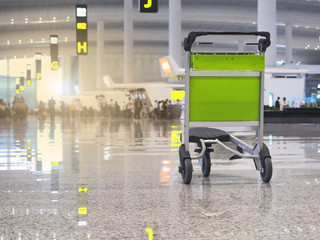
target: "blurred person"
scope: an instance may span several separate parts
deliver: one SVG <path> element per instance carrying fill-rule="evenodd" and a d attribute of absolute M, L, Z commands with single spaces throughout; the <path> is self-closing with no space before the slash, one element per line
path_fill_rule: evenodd
<path fill-rule="evenodd" d="M 143 108 L 141 112 L 142 118 L 147 118 L 148 120 L 149 115 L 149 111 L 147 103 L 144 103 L 144 104 Z"/>
<path fill-rule="evenodd" d="M 73 121 L 74 120 L 76 115 L 77 108 L 76 104 L 72 101 L 72 103 L 71 103 L 69 108 L 71 113 L 71 117 Z"/>
<path fill-rule="evenodd" d="M 132 101 L 129 97 L 129 100 L 127 104 L 126 105 L 126 118 L 128 119 L 132 119 L 133 115 L 133 107 L 134 109 L 132 102 Z"/>
<path fill-rule="evenodd" d="M 134 106 L 134 118 L 136 119 L 140 119 L 140 115 L 142 108 L 142 102 L 138 97 L 135 101 Z"/>
<path fill-rule="evenodd" d="M 153 116 L 151 116 L 155 119 L 159 118 L 158 117 L 158 102 L 156 99 L 155 102 L 153 104 L 153 114 L 152 112 Z"/>
<path fill-rule="evenodd" d="M 45 114 L 46 108 L 44 103 L 41 99 L 38 106 L 38 117 L 40 121 L 43 121 L 45 118 Z"/>
<path fill-rule="evenodd" d="M 166 117 L 167 119 L 171 119 L 172 117 L 172 105 L 171 100 L 168 100 L 167 105 L 166 113 Z"/>
<path fill-rule="evenodd" d="M 289 105 L 286 99 L 286 97 L 283 97 L 283 100 L 280 105 L 280 111 L 282 111 L 286 108 L 290 106 Z"/>
<path fill-rule="evenodd" d="M 277 97 L 277 100 L 275 102 L 275 108 L 280 109 L 280 97 Z"/>
<path fill-rule="evenodd" d="M 65 118 L 66 112 L 66 106 L 64 102 L 62 100 L 61 102 L 61 106 L 60 107 L 62 118 Z"/>
<path fill-rule="evenodd" d="M 48 104 L 48 108 L 50 116 L 51 121 L 54 121 L 55 119 L 55 99 L 54 101 L 53 97 L 49 100 Z"/>
<path fill-rule="evenodd" d="M 114 101 L 113 100 L 112 98 L 110 101 L 109 108 L 110 106 L 110 115 L 111 117 L 115 117 L 116 109 L 116 105 Z"/>

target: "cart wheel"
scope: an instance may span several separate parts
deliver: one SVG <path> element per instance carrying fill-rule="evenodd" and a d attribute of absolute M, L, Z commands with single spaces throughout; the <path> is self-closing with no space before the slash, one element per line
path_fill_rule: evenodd
<path fill-rule="evenodd" d="M 202 173 L 204 177 L 208 177 L 210 174 L 211 168 L 211 164 L 210 153 L 205 153 L 203 157 L 199 161 L 202 171 Z"/>
<path fill-rule="evenodd" d="M 185 184 L 189 184 L 191 182 L 192 176 L 192 170 L 193 170 L 192 166 L 191 159 L 187 158 L 185 159 L 184 160 L 184 168 L 182 170 L 182 177 L 183 181 Z"/>
<path fill-rule="evenodd" d="M 263 145 L 263 149 L 260 151 L 259 156 L 260 154 L 260 159 L 263 170 L 264 171 L 260 173 L 261 177 L 261 178 L 263 181 L 264 182 L 268 182 L 271 180 L 273 171 L 272 163 L 270 153 L 268 148 L 264 143 Z"/>
<path fill-rule="evenodd" d="M 264 182 L 269 182 L 271 180 L 272 176 L 273 169 L 271 159 L 272 158 L 266 157 L 263 162 L 263 169 L 264 171 L 260 173 L 261 177 L 261 178 L 263 181 Z"/>

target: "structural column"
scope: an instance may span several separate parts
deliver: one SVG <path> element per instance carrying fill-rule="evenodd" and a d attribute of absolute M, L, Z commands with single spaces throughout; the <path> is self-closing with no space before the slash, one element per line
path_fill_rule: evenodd
<path fill-rule="evenodd" d="M 276 0 L 258 0 L 258 31 L 265 31 L 270 32 L 271 36 L 271 46 L 267 49 L 266 54 L 266 65 L 269 66 L 274 66 L 276 65 L 277 55 L 277 36 L 276 15 Z"/>
<path fill-rule="evenodd" d="M 124 83 L 128 83 L 132 82 L 133 70 L 132 72 L 133 66 L 133 1 L 131 0 L 124 0 Z"/>
<path fill-rule="evenodd" d="M 72 76 L 71 69 L 71 56 L 64 56 L 63 61 L 64 68 L 63 69 L 63 94 L 66 95 L 71 95 Z"/>
<path fill-rule="evenodd" d="M 86 56 L 80 55 L 79 56 L 79 62 L 78 77 L 78 81 L 79 81 L 78 85 L 79 91 L 80 93 L 85 91 L 86 75 Z"/>
<path fill-rule="evenodd" d="M 286 63 L 287 65 L 291 64 L 292 60 L 292 25 L 290 24 L 286 24 L 285 30 L 286 44 Z"/>
<path fill-rule="evenodd" d="M 169 55 L 171 55 L 175 60 L 180 67 L 181 65 L 181 56 L 182 58 L 181 49 L 181 0 L 170 0 L 169 3 Z"/>
<path fill-rule="evenodd" d="M 6 75 L 7 79 L 7 103 L 10 103 L 10 107 L 11 105 L 11 101 L 10 86 L 10 60 L 8 59 L 6 60 L 7 66 L 7 77 Z"/>
<path fill-rule="evenodd" d="M 97 23 L 97 70 L 96 89 L 98 90 L 102 90 L 104 89 L 103 80 L 104 70 L 103 66 L 104 66 L 103 62 L 104 58 L 104 20 L 98 20 Z"/>

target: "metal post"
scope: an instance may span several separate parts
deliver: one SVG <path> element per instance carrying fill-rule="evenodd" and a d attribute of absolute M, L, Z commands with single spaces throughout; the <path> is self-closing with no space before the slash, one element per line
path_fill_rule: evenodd
<path fill-rule="evenodd" d="M 185 113 L 184 122 L 184 138 L 185 150 L 188 151 L 189 151 L 189 109 L 190 101 L 189 103 L 190 95 L 190 53 L 188 50 L 185 55 L 186 56 L 185 61 L 186 66 L 185 71 L 185 102 L 184 115 Z"/>
<path fill-rule="evenodd" d="M 10 84 L 10 61 L 8 58 L 6 62 L 7 62 L 7 103 L 10 103 L 10 107 L 11 105 L 11 99 Z"/>
<path fill-rule="evenodd" d="M 128 83 L 132 82 L 132 77 L 133 73 L 132 69 L 133 61 L 133 4 L 132 0 L 124 0 L 124 83 Z"/>
<path fill-rule="evenodd" d="M 181 0 L 170 0 L 169 3 L 169 55 L 171 55 L 175 60 L 180 67 L 181 65 L 181 48 L 182 50 L 181 43 Z"/>
<path fill-rule="evenodd" d="M 258 31 L 266 31 L 270 32 L 271 38 L 271 45 L 266 53 L 266 65 L 269 66 L 274 66 L 276 65 L 277 55 L 277 36 L 276 15 L 276 0 L 258 0 Z"/>
<path fill-rule="evenodd" d="M 98 20 L 97 23 L 97 73 L 96 86 L 96 90 L 102 90 L 104 89 L 103 84 L 104 67 L 103 63 L 104 53 L 104 20 Z"/>
<path fill-rule="evenodd" d="M 263 141 L 264 123 L 264 80 L 265 72 L 263 71 L 261 71 L 260 76 L 260 110 L 259 123 L 258 140 L 259 145 L 260 149 L 259 149 L 260 151 L 263 147 Z"/>

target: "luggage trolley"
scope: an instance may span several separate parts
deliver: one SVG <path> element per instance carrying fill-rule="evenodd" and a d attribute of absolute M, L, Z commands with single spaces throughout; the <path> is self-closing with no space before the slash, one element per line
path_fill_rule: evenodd
<path fill-rule="evenodd" d="M 179 149 L 179 158 L 180 162 L 179 171 L 182 175 L 183 182 L 187 184 L 191 183 L 193 168 L 191 160 L 198 159 L 201 167 L 203 176 L 209 176 L 211 169 L 211 164 L 210 153 L 214 151 L 213 144 L 218 144 L 226 150 L 234 154 L 230 159 L 250 158 L 254 160 L 255 167 L 260 173 L 263 182 L 270 182 L 272 175 L 272 166 L 271 157 L 268 148 L 263 142 L 264 87 L 265 50 L 271 45 L 269 32 L 190 32 L 188 36 L 184 41 L 184 47 L 186 54 L 185 93 L 185 122 L 183 132 L 181 136 L 182 143 Z M 200 52 L 194 51 L 196 38 L 208 35 L 250 35 L 262 37 L 255 43 L 247 43 L 247 45 L 256 45 L 258 50 L 251 52 Z M 255 127 L 257 130 L 257 143 L 254 148 L 251 147 L 241 140 L 227 132 L 221 129 L 212 127 Z M 189 142 L 198 144 L 195 150 L 196 154 L 191 155 L 189 151 Z M 226 145 L 225 142 L 230 142 L 236 146 L 236 150 Z"/>

